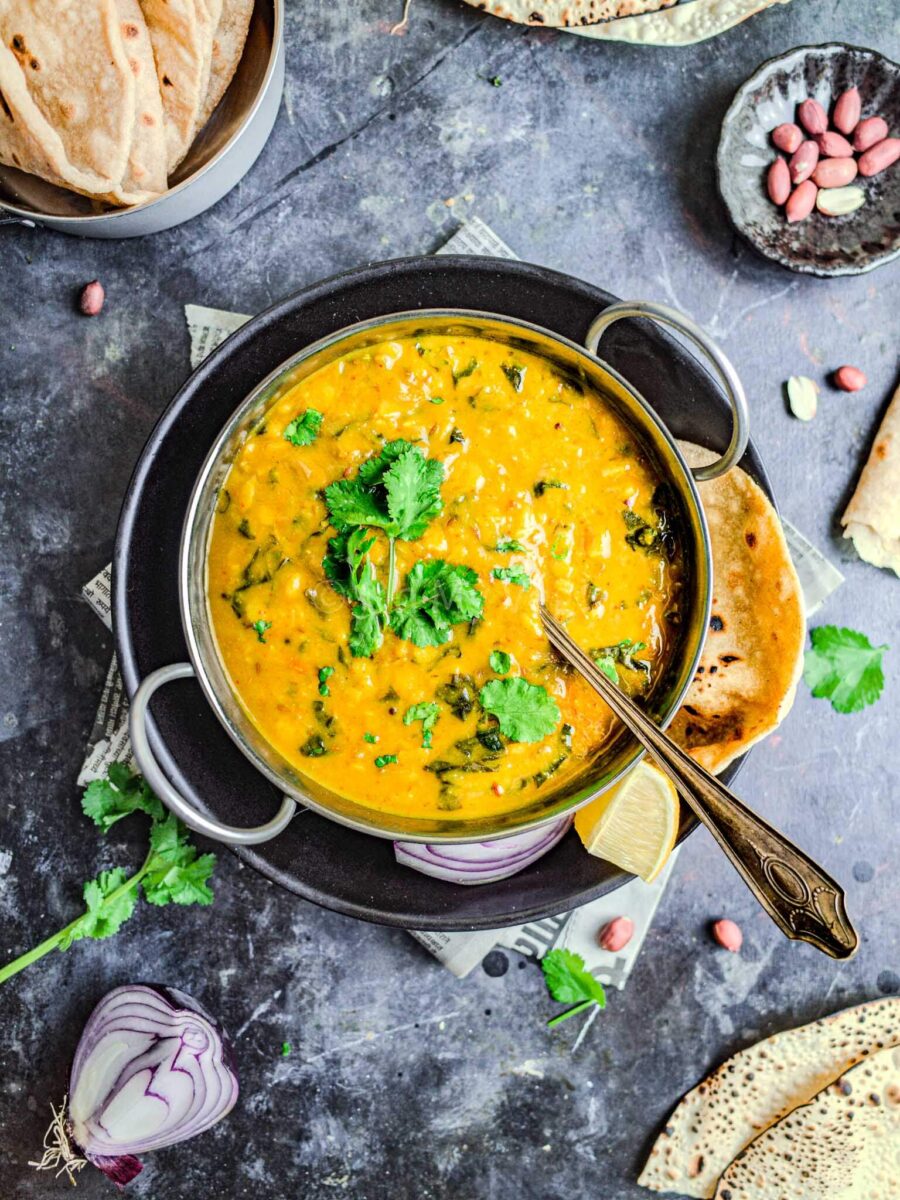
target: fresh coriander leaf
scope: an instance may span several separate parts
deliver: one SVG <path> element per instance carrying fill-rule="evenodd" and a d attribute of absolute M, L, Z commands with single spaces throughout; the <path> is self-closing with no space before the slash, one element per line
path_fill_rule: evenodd
<path fill-rule="evenodd" d="M 284 438 L 296 446 L 309 446 L 314 442 L 322 424 L 323 414 L 314 409 L 307 409 L 304 413 L 297 416 L 289 423 L 284 432 Z"/>
<path fill-rule="evenodd" d="M 213 903 L 213 895 L 207 884 L 217 861 L 212 853 L 199 856 L 197 849 L 189 840 L 189 832 L 171 812 L 163 822 L 154 824 L 150 833 L 151 854 L 144 868 L 143 884 L 145 897 L 149 903 L 160 906 L 172 903 L 183 905 L 195 903 L 206 905 Z"/>
<path fill-rule="evenodd" d="M 525 546 L 516 539 L 504 538 L 500 538 L 494 547 L 495 551 L 503 553 L 516 552 L 525 552 Z"/>
<path fill-rule="evenodd" d="M 404 725 L 409 725 L 416 721 L 422 721 L 422 748 L 431 748 L 432 742 L 432 731 L 439 717 L 440 709 L 437 703 L 421 702 L 411 706 L 404 714 L 403 721 Z"/>
<path fill-rule="evenodd" d="M 265 636 L 266 631 L 272 627 L 272 623 L 261 619 L 253 623 L 252 627 L 256 633 L 259 642 L 265 644 L 266 642 Z"/>
<path fill-rule="evenodd" d="M 516 565 L 508 567 L 495 567 L 492 571 L 492 577 L 498 581 L 510 583 L 520 587 L 524 590 L 529 590 L 531 586 L 531 580 L 529 574 L 522 568 Z"/>
<path fill-rule="evenodd" d="M 364 732 L 363 737 L 364 741 L 370 744 L 376 744 L 379 740 L 377 736 L 369 732 Z"/>
<path fill-rule="evenodd" d="M 501 369 L 516 393 L 521 393 L 523 389 L 524 381 L 527 368 L 519 365 L 509 364 L 502 364 Z"/>
<path fill-rule="evenodd" d="M 485 600 L 476 587 L 478 576 L 471 568 L 438 560 L 417 562 L 407 576 L 405 589 L 397 598 L 391 616 L 391 625 L 395 633 L 421 647 L 441 645 L 451 637 L 452 625 L 481 617 Z"/>
<path fill-rule="evenodd" d="M 828 625 L 815 628 L 810 631 L 812 647 L 805 655 L 804 679 L 815 698 L 828 698 L 836 711 L 845 714 L 859 711 L 878 700 L 884 685 L 882 658 L 889 647 L 885 645 L 873 647 L 866 636 L 854 630 Z"/>
<path fill-rule="evenodd" d="M 331 524 L 340 532 L 358 526 L 372 526 L 384 528 L 391 523 L 383 498 L 378 495 L 363 483 L 360 478 L 334 481 L 325 488 L 325 498 Z"/>
<path fill-rule="evenodd" d="M 327 666 L 319 669 L 318 674 L 318 691 L 321 696 L 330 696 L 330 690 L 327 681 L 334 673 L 334 668 Z"/>
<path fill-rule="evenodd" d="M 333 588 L 351 601 L 351 630 L 348 646 L 355 657 L 370 657 L 383 642 L 383 627 L 387 620 L 386 592 L 366 554 L 374 542 L 374 538 L 365 528 L 350 531 L 346 530 L 328 541 L 328 552 L 323 562 L 323 569 Z"/>
<path fill-rule="evenodd" d="M 455 385 L 461 380 L 468 377 L 478 368 L 478 361 L 473 357 L 465 367 L 459 370 L 453 370 L 451 374 Z"/>
<path fill-rule="evenodd" d="M 441 512 L 443 505 L 440 489 L 444 478 L 444 469 L 439 461 L 425 457 L 417 448 L 410 447 L 408 452 L 401 455 L 385 473 L 383 479 L 389 513 L 393 524 L 387 528 L 388 534 L 406 540 L 416 540 L 423 535 L 431 520 Z"/>
<path fill-rule="evenodd" d="M 485 711 L 497 718 L 501 732 L 513 741 L 524 742 L 536 742 L 552 732 L 562 717 L 556 702 L 543 686 L 531 684 L 521 677 L 491 680 L 483 686 L 480 692 L 480 701 Z"/>
<path fill-rule="evenodd" d="M 504 675 L 508 673 L 511 667 L 511 658 L 509 654 L 500 650 L 495 650 L 490 653 L 489 660 L 489 665 L 494 672 L 500 675 Z"/>
<path fill-rule="evenodd" d="M 429 397 L 430 402 L 435 405 L 440 405 L 444 403 L 444 397 L 439 395 Z"/>
<path fill-rule="evenodd" d="M 568 490 L 568 484 L 555 479 L 543 479 L 536 482 L 533 486 L 533 491 L 536 497 L 543 496 L 547 490 L 553 489 Z"/>
<path fill-rule="evenodd" d="M 292 1051 L 292 1046 L 290 1042 L 286 1041 L 282 1043 L 281 1052 L 282 1057 L 286 1057 L 290 1055 Z"/>
<path fill-rule="evenodd" d="M 110 902 L 109 897 L 125 883 L 128 877 L 124 869 L 118 868 L 101 872 L 97 879 L 84 884 L 83 893 L 86 911 L 81 918 L 67 929 L 60 941 L 59 948 L 64 951 L 75 941 L 83 938 L 104 939 L 115 934 L 124 922 L 133 915 L 137 899 L 137 889 L 133 888 L 125 891 Z"/>
<path fill-rule="evenodd" d="M 588 971 L 581 956 L 565 949 L 556 949 L 548 952 L 541 961 L 545 982 L 552 997 L 562 1003 L 576 1006 L 548 1021 L 551 1026 L 595 1004 L 601 1009 L 606 1008 L 606 995 L 602 984 Z"/>
<path fill-rule="evenodd" d="M 601 655 L 595 659 L 596 664 L 600 671 L 616 685 L 619 681 L 619 677 L 616 665 L 615 660 L 608 656 Z"/>
<path fill-rule="evenodd" d="M 398 756 L 395 754 L 386 754 L 375 757 L 374 763 L 377 768 L 382 769 L 388 765 L 398 763 Z"/>
<path fill-rule="evenodd" d="M 160 801 L 152 792 L 143 777 L 133 774 L 125 763 L 112 763 L 107 770 L 108 778 L 91 781 L 86 787 L 82 800 L 83 811 L 106 833 L 117 821 L 136 811 L 142 811 L 156 821 L 164 820 L 165 811 Z"/>

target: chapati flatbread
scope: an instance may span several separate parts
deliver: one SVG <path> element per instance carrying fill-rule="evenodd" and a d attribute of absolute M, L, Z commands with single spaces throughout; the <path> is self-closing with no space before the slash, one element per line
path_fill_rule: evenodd
<path fill-rule="evenodd" d="M 618 41 L 649 46 L 683 46 L 697 43 L 718 35 L 777 3 L 786 4 L 791 0 L 691 0 L 656 12 L 604 22 L 596 25 L 572 28 L 571 32 L 583 37 L 598 40 Z"/>
<path fill-rule="evenodd" d="M 884 1049 L 848 1071 L 807 1104 L 798 1108 L 758 1137 L 726 1170 L 715 1193 L 717 1200 L 896 1200 L 900 1192 L 900 1049 Z"/>
<path fill-rule="evenodd" d="M 114 0 L 81 0 L 76 4 L 61 4 L 56 0 L 5 0 L 0 6 L 0 37 L 4 52 L 0 61 L 0 89 L 4 96 L 4 123 L 0 128 L 0 160 L 91 195 L 112 193 L 120 186 L 125 174 L 134 131 L 136 83 L 121 38 L 118 12 Z"/>
<path fill-rule="evenodd" d="M 851 538 L 861 558 L 877 567 L 887 567 L 900 576 L 900 388 L 890 403 L 879 428 L 856 489 L 841 519 L 845 537 Z"/>
<path fill-rule="evenodd" d="M 167 167 L 170 174 L 187 153 L 196 131 L 200 109 L 209 77 L 213 31 L 206 8 L 197 0 L 139 0 L 153 47 L 165 121 L 167 148 Z"/>
<path fill-rule="evenodd" d="M 500 18 L 524 24 L 551 27 L 568 27 L 590 25 L 616 18 L 656 11 L 673 5 L 677 0 L 466 0 L 474 6 Z"/>
<path fill-rule="evenodd" d="M 708 1199 L 716 1194 L 717 1181 L 728 1166 L 758 1135 L 811 1099 L 862 1060 L 880 1050 L 900 1046 L 900 997 L 890 997 L 851 1008 L 807 1025 L 775 1035 L 731 1057 L 679 1103 L 653 1147 L 638 1183 L 651 1190 Z M 755 1200 L 762 1200 L 762 1194 L 748 1193 Z"/>
<path fill-rule="evenodd" d="M 717 479 L 697 485 L 710 530 L 713 564 L 713 600 L 710 626 L 697 672 L 684 701 L 667 732 L 709 771 L 718 772 L 781 724 L 790 709 L 802 671 L 805 631 L 802 592 L 778 516 L 765 494 L 743 470 L 737 467 Z M 705 465 L 716 457 L 712 452 L 688 443 L 679 443 L 689 465 Z"/>
<path fill-rule="evenodd" d="M 213 39 L 211 71 L 209 85 L 199 116 L 198 127 L 203 128 L 222 98 L 232 79 L 243 52 L 254 6 L 254 0 L 223 0 L 219 24 Z"/>
<path fill-rule="evenodd" d="M 163 111 L 152 48 L 147 27 L 137 0 L 116 0 L 122 41 L 135 81 L 135 109 L 132 139 L 124 179 L 116 194 L 123 204 L 134 204 L 165 192 L 167 185 L 167 151 Z"/>

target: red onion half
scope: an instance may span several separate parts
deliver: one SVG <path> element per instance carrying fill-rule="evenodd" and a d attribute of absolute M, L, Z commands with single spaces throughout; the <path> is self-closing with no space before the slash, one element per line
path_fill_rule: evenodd
<path fill-rule="evenodd" d="M 143 1169 L 138 1154 L 172 1145 L 204 1131 L 226 1116 L 237 1100 L 238 1086 L 232 1054 L 221 1028 L 199 1003 L 178 990 L 144 984 L 118 987 L 101 1000 L 87 1021 L 73 1061 L 65 1129 L 80 1154 L 120 1185 L 128 1182 Z"/>
<path fill-rule="evenodd" d="M 397 862 L 432 877 L 459 884 L 468 885 L 492 883 L 514 875 L 539 859 L 561 840 L 571 824 L 571 818 L 567 816 L 524 833 L 480 843 L 431 844 L 408 842 L 393 842 Z"/>

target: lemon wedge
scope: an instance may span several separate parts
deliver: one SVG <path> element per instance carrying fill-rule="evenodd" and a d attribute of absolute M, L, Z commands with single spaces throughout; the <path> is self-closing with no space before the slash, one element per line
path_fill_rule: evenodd
<path fill-rule="evenodd" d="M 620 782 L 576 813 L 574 825 L 588 852 L 613 863 L 649 882 L 657 877 L 675 846 L 679 826 L 680 808 L 678 795 L 670 780 L 656 767 L 645 759 L 630 771 Z"/>

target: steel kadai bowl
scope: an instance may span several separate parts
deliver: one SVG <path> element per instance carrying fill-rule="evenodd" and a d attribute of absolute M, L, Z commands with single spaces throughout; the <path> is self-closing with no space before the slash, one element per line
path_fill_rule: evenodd
<path fill-rule="evenodd" d="M 125 208 L 101 207 L 90 199 L 8 166 L 0 165 L 0 223 L 33 222 L 71 235 L 100 238 L 124 238 L 156 233 L 188 221 L 216 203 L 234 187 L 252 167 L 269 137 L 280 107 L 285 67 L 284 38 L 284 0 L 256 0 L 243 53 L 229 88 L 172 177 L 167 192 L 149 202 Z"/>
<path fill-rule="evenodd" d="M 190 827 L 219 840 L 240 845 L 260 843 L 281 834 L 300 805 L 368 835 L 384 838 L 434 842 L 482 841 L 524 831 L 572 812 L 607 789 L 636 763 L 643 751 L 625 728 L 598 751 L 575 780 L 522 803 L 521 807 L 491 818 L 458 816 L 406 818 L 384 813 L 332 791 L 302 773 L 274 748 L 250 719 L 234 691 L 216 645 L 207 596 L 207 553 L 218 496 L 235 454 L 249 432 L 286 391 L 335 359 L 387 340 L 421 334 L 476 335 L 543 357 L 557 371 L 598 395 L 634 433 L 671 490 L 685 536 L 686 612 L 666 668 L 647 699 L 647 712 L 663 727 L 674 715 L 694 675 L 708 624 L 711 599 L 711 559 L 709 537 L 695 482 L 725 473 L 743 455 L 748 438 L 746 405 L 741 385 L 731 364 L 697 327 L 672 309 L 640 302 L 614 304 L 595 316 L 583 346 L 528 321 L 463 309 L 427 309 L 378 316 L 340 329 L 297 352 L 268 375 L 239 404 L 210 447 L 189 499 L 180 546 L 178 581 L 182 625 L 190 661 L 163 666 L 149 674 L 138 687 L 131 707 L 131 736 L 136 759 L 153 789 Z M 207 703 L 244 757 L 285 795 L 274 819 L 253 829 L 228 826 L 199 811 L 178 792 L 158 763 L 145 729 L 150 696 L 165 683 L 195 675 Z M 716 369 L 731 405 L 733 422 L 730 443 L 718 461 L 691 473 L 667 427 L 631 384 L 598 356 L 598 346 L 611 325 L 623 318 L 648 318 L 676 329 L 701 348 Z"/>

